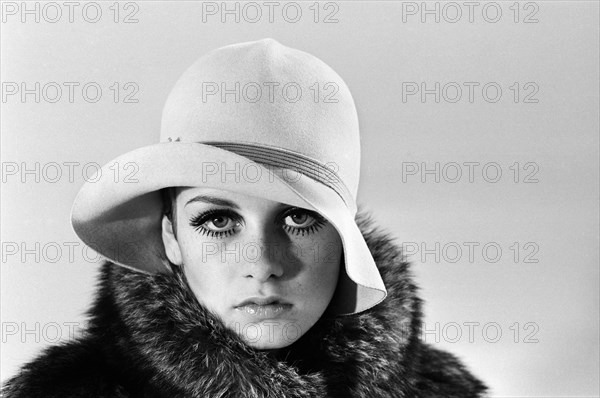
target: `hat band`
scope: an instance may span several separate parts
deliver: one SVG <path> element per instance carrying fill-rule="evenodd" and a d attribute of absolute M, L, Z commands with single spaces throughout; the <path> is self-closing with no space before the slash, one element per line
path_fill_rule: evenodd
<path fill-rule="evenodd" d="M 349 209 L 355 210 L 354 200 L 349 190 L 335 171 L 323 164 L 311 158 L 299 153 L 285 149 L 272 146 L 268 146 L 246 143 L 214 141 L 202 141 L 199 143 L 217 147 L 248 158 L 263 165 L 292 169 L 325 185 L 336 192 L 341 198 Z"/>

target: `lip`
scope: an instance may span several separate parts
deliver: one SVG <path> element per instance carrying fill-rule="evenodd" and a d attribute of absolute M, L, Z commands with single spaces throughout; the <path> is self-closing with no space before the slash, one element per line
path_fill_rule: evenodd
<path fill-rule="evenodd" d="M 255 304 L 260 306 L 264 306 L 274 304 L 290 304 L 282 298 L 278 296 L 267 296 L 261 297 L 255 296 L 257 297 L 251 297 L 244 300 L 235 306 L 236 308 L 252 304 Z"/>
<path fill-rule="evenodd" d="M 291 309 L 293 305 L 287 302 L 281 298 L 276 296 L 270 296 L 266 297 L 253 297 L 246 299 L 235 306 L 236 310 L 243 312 L 253 317 L 262 318 L 273 318 Z"/>

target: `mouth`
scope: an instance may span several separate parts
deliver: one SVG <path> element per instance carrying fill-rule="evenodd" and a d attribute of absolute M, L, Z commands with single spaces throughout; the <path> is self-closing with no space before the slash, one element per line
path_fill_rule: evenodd
<path fill-rule="evenodd" d="M 261 318 L 270 318 L 278 316 L 285 312 L 290 310 L 293 306 L 292 304 L 287 302 L 280 298 L 272 296 L 273 297 L 252 297 L 245 300 L 235 306 L 235 309 L 251 316 Z"/>

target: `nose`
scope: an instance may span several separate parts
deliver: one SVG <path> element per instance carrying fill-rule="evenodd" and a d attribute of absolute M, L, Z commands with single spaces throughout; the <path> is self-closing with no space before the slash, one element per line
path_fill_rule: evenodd
<path fill-rule="evenodd" d="M 271 280 L 278 280 L 285 274 L 285 266 L 284 259 L 279 249 L 287 243 L 277 233 L 265 231 L 260 233 L 253 239 L 246 243 L 245 258 L 245 268 L 243 274 L 245 278 L 250 278 L 262 283 Z"/>
<path fill-rule="evenodd" d="M 266 261 L 260 261 L 253 264 L 249 267 L 245 274 L 245 278 L 250 278 L 262 283 L 271 280 L 277 280 L 284 275 L 284 269 L 282 265 L 272 261 Z"/>

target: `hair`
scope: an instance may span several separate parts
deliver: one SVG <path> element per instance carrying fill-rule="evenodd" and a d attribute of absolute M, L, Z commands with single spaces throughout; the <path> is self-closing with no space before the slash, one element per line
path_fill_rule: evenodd
<path fill-rule="evenodd" d="M 168 187 L 160 190 L 161 195 L 163 204 L 162 214 L 167 216 L 168 220 L 173 224 L 173 232 L 175 237 L 177 237 L 176 229 L 176 187 Z"/>

